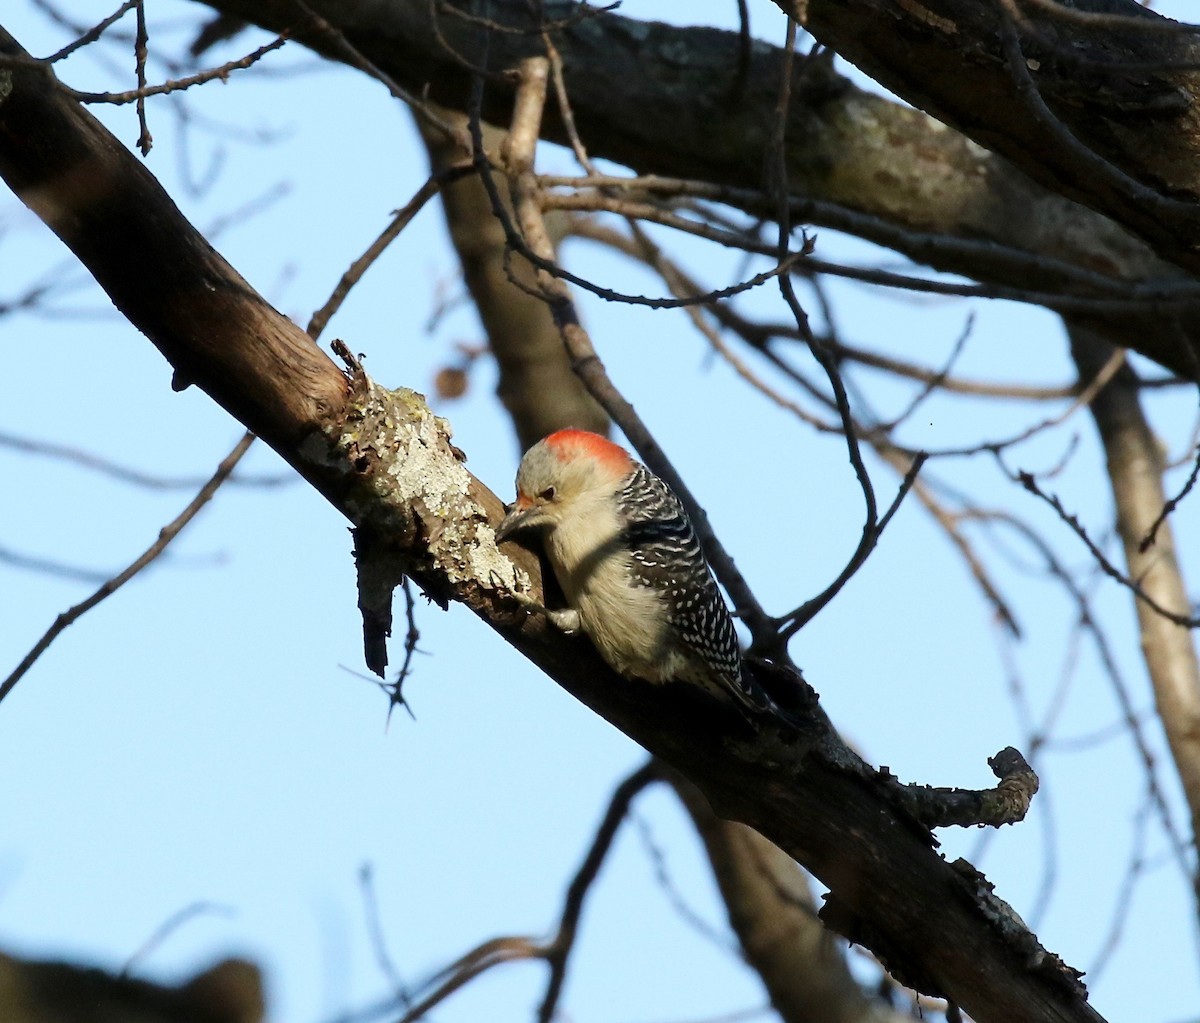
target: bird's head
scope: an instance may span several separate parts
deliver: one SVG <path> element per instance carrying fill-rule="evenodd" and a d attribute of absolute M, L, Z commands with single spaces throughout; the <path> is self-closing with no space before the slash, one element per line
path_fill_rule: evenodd
<path fill-rule="evenodd" d="M 517 532 L 554 530 L 567 516 L 577 513 L 597 500 L 611 499 L 634 467 L 634 462 L 624 449 L 595 433 L 567 428 L 548 436 L 529 449 L 521 461 L 516 478 L 517 498 L 496 530 L 497 542 L 509 539 Z"/>

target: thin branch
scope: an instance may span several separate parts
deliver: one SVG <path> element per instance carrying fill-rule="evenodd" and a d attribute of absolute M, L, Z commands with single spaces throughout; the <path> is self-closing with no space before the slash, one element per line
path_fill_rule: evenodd
<path fill-rule="evenodd" d="M 1128 589 L 1140 600 L 1162 617 L 1176 624 L 1190 629 L 1200 627 L 1200 616 L 1191 616 L 1169 610 L 1147 594 L 1140 584 L 1122 572 L 1111 562 L 1092 538 L 1076 516 L 1068 512 L 1057 495 L 1048 494 L 1040 488 L 1033 474 L 1022 470 L 1012 473 L 1000 463 L 1008 477 L 1019 484 L 1026 490 L 1049 505 L 1059 517 L 1081 540 L 1104 573 Z"/>
<path fill-rule="evenodd" d="M 991 269 L 991 276 L 1043 281 L 1047 291 L 1024 294 L 1086 298 L 1104 302 L 1115 297 L 1123 308 L 1131 304 L 1172 305 L 1195 300 L 1200 293 L 1200 284 L 1186 279 L 1162 279 L 1134 282 L 1121 280 L 1053 257 L 1035 255 L 994 242 L 908 230 L 883 219 L 833 203 L 792 194 L 786 197 L 788 209 L 793 221 L 834 229 L 900 252 L 917 263 L 944 267 L 966 263 Z M 678 199 L 688 197 L 726 204 L 752 214 L 775 217 L 780 198 L 757 190 L 657 175 L 627 176 L 597 174 L 584 176 L 540 175 L 538 181 L 544 188 L 619 190 Z M 549 202 L 562 202 L 563 198 L 551 193 Z"/>
<path fill-rule="evenodd" d="M 119 976 L 127 979 L 139 963 L 154 951 L 175 932 L 192 920 L 198 917 L 211 914 L 229 917 L 235 915 L 235 910 L 230 906 L 203 900 L 191 903 L 174 913 L 164 921 L 126 961 L 121 970 Z"/>
<path fill-rule="evenodd" d="M 1151 547 L 1155 544 L 1158 531 L 1168 518 L 1191 491 L 1195 485 L 1200 474 L 1200 446 L 1197 446 L 1192 468 L 1186 481 L 1178 493 L 1164 503 L 1162 510 L 1139 543 L 1139 552 L 1144 554 Z"/>
<path fill-rule="evenodd" d="M 470 150 L 468 141 L 459 130 L 445 120 L 431 105 L 400 86 L 394 79 L 368 58 L 348 40 L 345 34 L 315 12 L 302 0 L 291 0 L 292 5 L 306 17 L 304 32 L 312 31 L 319 35 L 329 44 L 334 56 L 339 60 L 379 81 L 393 97 L 406 104 L 423 124 L 443 134 L 464 150 Z"/>
<path fill-rule="evenodd" d="M 373 866 L 368 862 L 360 866 L 359 879 L 367 927 L 371 944 L 381 971 L 391 986 L 396 1001 L 405 1009 L 411 1009 L 412 1005 L 411 993 L 399 974 L 388 951 L 374 880 Z"/>
<path fill-rule="evenodd" d="M 195 489 L 204 485 L 206 479 L 194 477 L 172 477 L 153 474 L 118 464 L 79 448 L 0 432 L 0 447 L 42 457 L 57 459 L 73 464 L 127 484 L 156 490 Z M 231 486 L 270 488 L 293 484 L 297 479 L 294 473 L 250 476 L 232 473 L 227 482 Z"/>
<path fill-rule="evenodd" d="M 853 281 L 922 294 L 1014 301 L 1043 307 L 1061 313 L 1127 313 L 1161 305 L 1194 303 L 1194 297 L 1180 295 L 1170 298 L 1145 296 L 1138 284 L 1123 286 L 1111 279 L 1092 280 L 1081 288 L 1071 287 L 1060 291 L 1038 290 L 993 283 L 964 283 L 920 277 L 873 267 L 860 267 L 827 261 L 805 252 L 805 259 L 795 264 L 806 276 L 821 273 Z M 579 212 L 605 212 L 654 223 L 731 248 L 751 253 L 778 255 L 778 245 L 749 237 L 746 232 L 713 227 L 707 223 L 683 216 L 655 204 L 593 193 L 581 194 L 547 194 L 543 204 L 545 209 Z M 1103 288 L 1101 294 L 1094 291 L 1098 284 Z"/>
<path fill-rule="evenodd" d="M 528 936 L 502 936 L 482 942 L 426 980 L 417 990 L 427 992 L 415 1003 L 412 991 L 404 1005 L 406 1011 L 394 1023 L 414 1023 L 474 979 L 494 967 L 507 962 L 537 960 L 546 962 L 550 970 L 545 994 L 538 1012 L 539 1023 L 548 1023 L 555 1014 L 561 994 L 568 961 L 575 942 L 584 905 L 634 799 L 648 786 L 662 779 L 662 767 L 652 759 L 624 779 L 614 791 L 590 847 L 567 889 L 555 934 L 549 941 L 538 941 Z M 357 1014 L 352 1019 L 373 1019 L 394 1006 L 395 1002 L 391 1001 Z"/>
<path fill-rule="evenodd" d="M 444 172 L 432 174 L 418 190 L 405 206 L 394 212 L 392 220 L 361 256 L 357 258 L 343 274 L 325 304 L 314 313 L 306 329 L 311 337 L 319 337 L 352 288 L 388 247 L 403 231 L 432 197 L 438 194 L 443 187 L 476 172 L 472 164 L 451 168 Z"/>
<path fill-rule="evenodd" d="M 254 435 L 247 432 L 219 465 L 211 478 L 177 517 L 161 529 L 157 540 L 124 570 L 102 584 L 91 596 L 60 614 L 19 664 L 0 685 L 0 702 L 4 699 L 57 637 L 80 617 L 114 593 L 159 556 L 210 500 L 254 441 Z"/>
<path fill-rule="evenodd" d="M 1034 386 L 1016 383 L 1001 383 L 956 376 L 852 345 L 827 335 L 825 341 L 839 362 L 853 361 L 925 384 L 935 382 L 940 390 L 967 395 L 1026 401 L 1047 401 L 1074 398 L 1080 391 L 1077 383 L 1054 386 Z M 668 260 L 643 231 L 632 239 L 592 218 L 574 218 L 567 232 L 571 236 L 603 244 L 658 270 L 676 297 L 685 295 L 697 298 L 712 293 L 673 262 Z M 742 316 L 729 303 L 714 303 L 706 309 L 720 325 L 732 331 L 750 346 L 769 356 L 766 346 L 773 337 L 801 340 L 801 332 L 792 324 L 755 322 Z M 671 283 L 672 278 L 679 283 L 679 292 Z"/>
<path fill-rule="evenodd" d="M 780 290 L 811 353 L 826 374 L 843 428 L 848 456 L 864 498 L 865 518 L 859 542 L 841 572 L 823 591 L 778 621 L 780 638 L 787 640 L 824 608 L 865 562 L 891 518 L 910 489 L 927 457 L 922 453 L 916 454 L 891 506 L 882 518 L 878 517 L 876 495 L 862 456 L 846 389 L 835 357 L 822 338 L 813 332 L 789 276 L 779 277 Z M 779 252 L 787 251 L 791 232 L 785 140 L 788 109 L 791 101 L 792 75 L 797 27 L 795 20 L 789 18 L 784 60 L 772 147 L 778 195 L 777 209 Z"/>
<path fill-rule="evenodd" d="M 53 64 L 65 58 L 77 50 L 94 42 L 110 27 L 119 20 L 130 10 L 135 7 L 141 7 L 142 0 L 125 0 L 116 11 L 86 31 L 80 34 L 76 39 L 45 59 L 47 63 Z"/>
<path fill-rule="evenodd" d="M 957 448 L 935 449 L 924 453 L 933 458 L 970 457 L 986 451 L 994 455 L 1027 441 L 1039 434 L 1063 423 L 1090 404 L 1095 397 L 1113 378 L 1125 363 L 1127 352 L 1123 349 L 1115 349 L 1084 387 L 1076 389 L 1072 402 L 1061 413 L 1046 418 L 1006 438 Z"/>
<path fill-rule="evenodd" d="M 153 145 L 153 139 L 147 123 L 145 110 L 146 88 L 146 63 L 148 47 L 148 32 L 146 22 L 144 0 L 139 0 L 136 6 L 136 25 L 134 49 L 137 85 L 136 94 L 136 110 L 139 126 L 139 135 L 136 143 L 144 158 L 148 155 Z"/>
<path fill-rule="evenodd" d="M 144 99 L 154 95 L 164 95 L 184 90 L 217 79 L 226 80 L 232 71 L 249 68 L 267 54 L 282 47 L 288 41 L 289 35 L 286 30 L 269 43 L 239 59 L 183 78 L 175 79 L 153 86 L 145 86 L 145 74 L 144 55 L 139 66 L 139 88 L 119 93 L 107 92 L 91 93 L 63 87 L 68 94 L 80 102 L 90 104 L 124 105 L 134 101 L 137 105 L 143 133 L 148 137 L 149 133 L 144 124 Z M 148 150 L 148 144 L 143 149 L 143 156 Z M 139 137 L 139 146 L 143 146 L 143 140 Z"/>
<path fill-rule="evenodd" d="M 597 877 L 621 824 L 627 816 L 634 798 L 651 784 L 662 779 L 661 767 L 652 760 L 637 770 L 618 785 L 611 798 L 603 819 L 584 860 L 568 887 L 556 935 L 543 947 L 543 955 L 550 968 L 546 991 L 537 1013 L 538 1023 L 548 1023 L 554 1016 L 562 991 L 568 959 L 573 948 L 585 899 Z"/>

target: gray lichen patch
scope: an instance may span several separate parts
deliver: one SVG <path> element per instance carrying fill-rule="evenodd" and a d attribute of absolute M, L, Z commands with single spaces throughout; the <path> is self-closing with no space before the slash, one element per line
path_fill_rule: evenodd
<path fill-rule="evenodd" d="M 463 463 L 461 453 L 452 445 L 450 423 L 433 413 L 422 394 L 406 388 L 387 390 L 364 375 L 355 383 L 358 393 L 343 421 L 329 430 L 333 460 L 342 463 L 361 480 L 360 492 L 346 503 L 356 524 L 366 524 L 406 549 L 423 570 L 439 575 L 452 590 L 469 583 L 488 588 L 528 589 L 528 581 L 499 550 L 484 507 L 475 497 L 476 482 Z"/>

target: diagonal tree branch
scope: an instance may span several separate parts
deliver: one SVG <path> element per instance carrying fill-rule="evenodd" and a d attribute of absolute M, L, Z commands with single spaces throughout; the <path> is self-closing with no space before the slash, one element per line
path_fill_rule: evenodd
<path fill-rule="evenodd" d="M 931 836 L 896 803 L 886 784 L 841 741 L 799 679 L 764 664 L 755 666 L 769 691 L 788 685 L 804 696 L 788 719 L 765 714 L 752 737 L 743 736 L 735 719 L 683 687 L 641 685 L 615 677 L 583 639 L 562 635 L 516 607 L 510 595 L 516 587 L 538 589 L 536 561 L 513 546 L 498 551 L 491 526 L 503 514 L 499 499 L 467 472 L 445 426 L 411 390 L 388 391 L 368 379 L 353 361 L 344 376 L 306 335 L 263 301 L 185 220 L 152 176 L 89 114 L 65 96 L 48 70 L 19 61 L 0 67 L 0 177 L 56 232 L 104 286 L 126 317 L 152 340 L 185 382 L 194 382 L 270 444 L 356 525 L 386 543 L 398 567 L 436 599 L 460 601 L 572 694 L 698 785 L 720 815 L 749 824 L 807 867 L 832 890 L 822 916 L 853 939 L 870 947 L 896 976 L 925 992 L 949 997 L 980 1021 L 1097 1021 L 1075 973 L 1046 951 L 969 865 L 945 863 Z M 23 55 L 15 41 L 0 30 L 0 54 Z"/>

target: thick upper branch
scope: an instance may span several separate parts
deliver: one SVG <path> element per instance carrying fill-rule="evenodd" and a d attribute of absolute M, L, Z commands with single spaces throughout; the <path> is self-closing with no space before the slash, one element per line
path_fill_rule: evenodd
<path fill-rule="evenodd" d="M 1126 280 L 1162 277 L 1178 272 L 1160 262 L 1149 248 L 1114 222 L 1038 185 L 1006 160 L 978 147 L 921 113 L 861 91 L 822 62 L 803 64 L 789 115 L 788 181 L 796 194 L 819 202 L 795 218 L 861 235 L 938 269 L 1012 287 L 1055 286 L 1059 263 Z M 745 75 L 739 74 L 738 35 L 705 28 L 679 28 L 607 14 L 574 22 L 554 35 L 578 128 L 592 155 L 614 160 L 643 173 L 675 175 L 754 190 L 762 189 L 764 158 L 774 125 L 776 94 L 784 62 L 780 49 L 756 43 Z M 442 0 L 309 0 L 308 5 L 396 81 L 453 109 L 467 108 L 471 64 L 485 60 L 493 71 L 515 68 L 523 58 L 543 52 L 538 35 L 487 31 L 454 15 Z M 1104 318 L 1111 336 L 1186 377 L 1197 376 L 1200 311 L 1147 308 Z M 897 19 L 917 19 L 922 8 L 881 1 L 888 13 L 857 13 L 870 2 L 809 3 L 814 26 L 831 33 L 845 16 L 846 33 L 865 47 Z M 301 17 L 291 0 L 202 0 L 206 5 L 271 29 L 293 28 L 297 38 L 335 60 L 341 51 L 327 36 L 299 31 Z M 506 121 L 514 84 L 499 74 L 488 82 L 482 114 L 500 124 Z M 962 62 L 943 39 L 939 56 L 903 65 L 911 80 L 937 76 L 942 65 Z M 528 26 L 529 7 L 520 0 L 493 0 L 492 18 Z M 551 112 L 542 126 L 544 137 L 564 143 L 566 134 Z M 578 9 L 552 0 L 545 4 L 548 19 L 561 19 Z M 1036 165 L 1040 154 L 1015 142 L 1011 157 Z M 760 195 L 748 207 L 757 215 L 769 215 Z M 881 38 L 878 46 L 903 49 L 903 42 Z M 1009 119 L 1016 100 L 1011 96 L 1002 105 Z M 850 40 L 844 44 L 851 59 L 861 59 Z M 980 116 L 992 116 L 993 106 L 983 105 Z"/>
<path fill-rule="evenodd" d="M 1050 189 L 1105 213 L 1146 239 L 1161 256 L 1194 273 L 1200 268 L 1200 252 L 1195 242 L 1200 223 L 1200 70 L 1172 70 L 1169 65 L 1200 62 L 1200 39 L 1195 34 L 1161 31 L 1170 22 L 1133 0 L 1076 0 L 1057 9 L 1039 3 L 966 0 L 922 0 L 921 4 L 898 4 L 890 0 L 810 0 L 807 25 L 816 36 L 889 89 L 1009 160 Z M 1010 60 L 1014 41 L 1021 59 Z M 1088 21 L 1087 13 L 1109 16 Z M 1044 112 L 1031 90 L 1047 105 Z M 785 11 L 793 4 L 776 0 Z"/>

